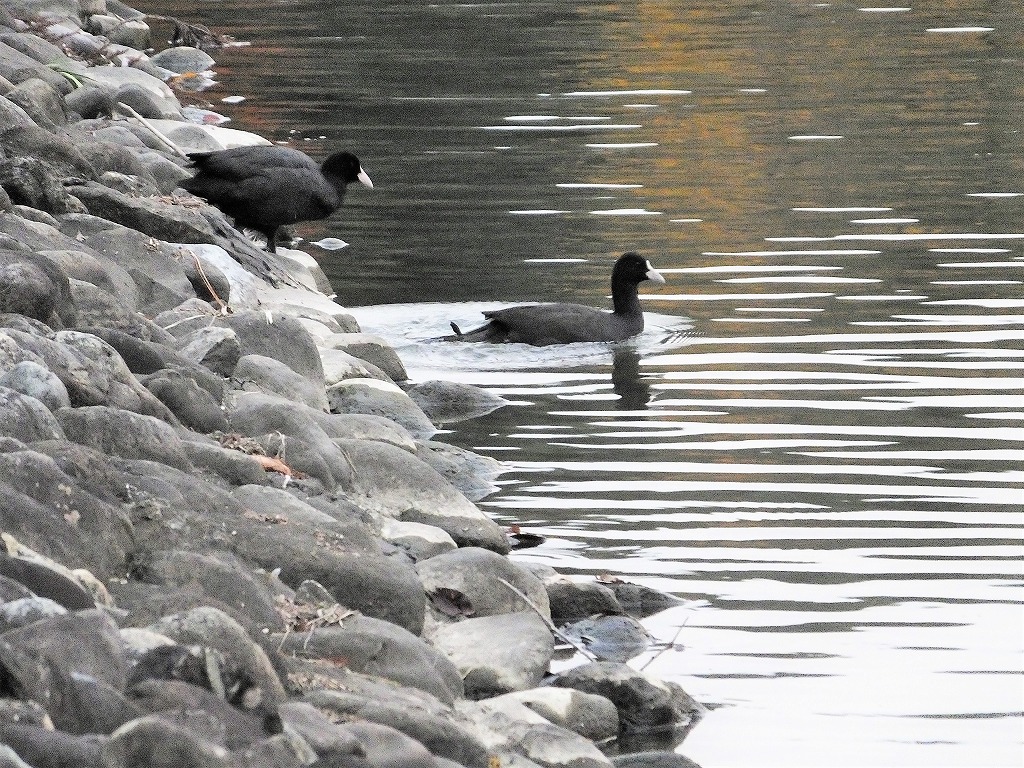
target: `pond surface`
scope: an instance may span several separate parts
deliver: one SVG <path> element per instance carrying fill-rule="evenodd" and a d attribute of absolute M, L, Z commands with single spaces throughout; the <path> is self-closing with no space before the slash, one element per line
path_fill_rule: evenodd
<path fill-rule="evenodd" d="M 443 439 L 501 459 L 511 468 L 481 507 L 498 519 L 547 537 L 543 545 L 515 556 L 584 577 L 609 573 L 678 595 L 689 602 L 644 622 L 654 635 L 678 648 L 632 662 L 679 684 L 712 709 L 679 749 L 706 768 L 770 766 L 1022 766 L 1022 554 L 1024 406 L 1024 18 L 1017 3 L 931 0 L 922 4 L 726 1 L 419 3 L 355 0 L 340 3 L 170 2 L 151 9 L 200 22 L 252 44 L 218 52 L 218 86 L 196 97 L 247 128 L 321 156 L 337 146 L 357 152 L 376 187 L 353 189 L 336 217 L 299 228 L 306 238 L 341 237 L 351 245 L 334 253 L 310 247 L 363 327 L 393 341 L 415 379 L 443 378 L 481 384 L 514 402 L 487 417 L 452 426 Z M 604 305 L 613 258 L 633 248 L 651 259 L 668 283 L 642 286 L 650 324 L 639 338 L 619 347 L 495 348 L 432 342 L 453 320 L 471 328 L 481 309 L 521 301 L 568 300 Z"/>

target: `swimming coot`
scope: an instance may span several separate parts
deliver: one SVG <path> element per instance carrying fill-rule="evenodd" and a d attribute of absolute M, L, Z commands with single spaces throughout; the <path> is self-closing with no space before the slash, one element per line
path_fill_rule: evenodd
<path fill-rule="evenodd" d="M 357 157 L 347 151 L 331 154 L 320 166 L 305 153 L 290 148 L 273 146 L 247 146 L 218 151 L 188 154 L 198 173 L 181 184 L 184 189 L 205 199 L 233 218 L 237 227 L 255 230 L 268 237 L 268 251 L 275 252 L 275 237 L 279 227 L 297 222 L 324 219 L 341 206 L 347 184 L 358 181 L 372 189 L 372 181 L 363 170 Z"/>
<path fill-rule="evenodd" d="M 443 337 L 447 340 L 498 343 L 523 343 L 539 346 L 579 342 L 605 342 L 622 340 L 640 333 L 645 325 L 637 290 L 639 283 L 645 280 L 664 283 L 664 279 L 647 260 L 631 251 L 620 257 L 615 264 L 611 277 L 613 311 L 609 312 L 578 304 L 558 303 L 517 306 L 483 313 L 488 322 L 474 330 L 462 332 L 455 322 L 451 324 L 455 335 Z"/>

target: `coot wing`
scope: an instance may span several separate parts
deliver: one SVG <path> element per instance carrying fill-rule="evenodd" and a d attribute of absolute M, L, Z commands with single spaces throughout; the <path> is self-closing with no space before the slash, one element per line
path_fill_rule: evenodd
<path fill-rule="evenodd" d="M 559 303 L 517 306 L 484 313 L 491 324 L 502 331 L 503 341 L 541 346 L 552 344 L 616 341 L 634 335 L 642 330 L 642 317 L 639 325 L 626 323 L 611 313 L 580 304 Z"/>
<path fill-rule="evenodd" d="M 228 180 L 238 181 L 272 169 L 307 169 L 319 173 L 319 165 L 305 153 L 285 147 L 269 146 L 246 146 L 205 153 L 190 153 L 189 157 L 200 172 Z"/>
<path fill-rule="evenodd" d="M 277 226 L 305 221 L 325 218 L 341 205 L 341 198 L 333 186 L 327 184 L 318 172 L 314 175 L 304 168 L 279 167 L 266 169 L 239 179 L 233 180 L 201 173 L 186 186 L 188 190 L 216 204 L 226 213 L 234 217 L 239 224 L 265 231 L 266 226 Z"/>

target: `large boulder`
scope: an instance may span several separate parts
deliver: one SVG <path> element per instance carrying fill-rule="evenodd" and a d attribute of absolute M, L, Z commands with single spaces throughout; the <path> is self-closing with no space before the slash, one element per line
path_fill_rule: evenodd
<path fill-rule="evenodd" d="M 428 438 L 436 432 L 436 428 L 419 407 L 406 393 L 392 383 L 373 378 L 346 378 L 335 383 L 328 388 L 327 395 L 331 411 L 337 413 L 378 415 L 391 419 L 401 425 L 418 438 Z"/>
<path fill-rule="evenodd" d="M 340 440 L 335 440 L 353 468 L 350 498 L 361 507 L 402 521 L 426 523 L 446 530 L 459 545 L 484 547 L 500 552 L 508 552 L 508 544 L 502 529 L 459 492 L 431 467 L 406 451 L 389 444 L 368 440 Z"/>
<path fill-rule="evenodd" d="M 459 707 L 460 711 L 471 719 L 489 747 L 496 751 L 505 751 L 519 755 L 545 768 L 611 768 L 611 761 L 589 740 L 572 731 L 549 722 L 527 707 L 507 697 L 498 697 L 475 704 L 466 703 Z"/>
<path fill-rule="evenodd" d="M 448 658 L 419 638 L 407 631 L 390 623 L 354 613 L 337 623 L 319 627 L 306 632 L 294 632 L 272 638 L 284 653 L 306 658 L 321 659 L 344 658 L 347 669 L 389 679 L 404 685 L 418 688 L 432 694 L 449 705 L 464 693 L 460 672 Z"/>
<path fill-rule="evenodd" d="M 251 385 L 256 387 L 261 391 L 282 396 L 323 412 L 328 411 L 328 403 L 324 387 L 307 379 L 279 360 L 258 354 L 249 354 L 240 357 L 231 375 L 233 380 L 238 383 L 239 389 L 248 389 Z"/>
<path fill-rule="evenodd" d="M 186 471 L 191 471 L 193 467 L 181 445 L 181 440 L 172 427 L 165 422 L 155 418 L 119 409 L 100 406 L 58 409 L 56 416 L 69 440 L 92 447 L 105 453 L 135 459 L 141 458 L 159 462 Z"/>
<path fill-rule="evenodd" d="M 33 450 L 15 450 L 0 454 L 0 496 L 4 501 L 0 506 L 0 530 L 28 547 L 72 568 L 87 568 L 103 579 L 123 575 L 127 556 L 133 547 L 133 527 L 118 504 L 109 502 L 95 496 L 83 487 L 74 476 L 65 473 L 51 457 Z M 70 446 L 66 441 L 51 441 L 54 446 Z"/>
<path fill-rule="evenodd" d="M 467 697 L 477 699 L 537 687 L 546 672 L 554 651 L 553 637 L 545 622 L 531 610 L 515 613 L 464 619 L 456 623 L 438 626 L 430 635 L 430 642 L 454 663 L 462 676 Z"/>
<path fill-rule="evenodd" d="M 468 604 L 465 614 L 477 617 L 498 615 L 536 609 L 549 618 L 549 605 L 543 583 L 526 568 L 507 558 L 481 548 L 466 547 L 431 558 L 416 565 L 427 593 L 433 593 L 442 588 L 462 593 Z M 451 621 L 451 617 L 436 609 L 431 612 L 438 621 Z M 527 596 L 528 603 L 517 592 Z"/>
<path fill-rule="evenodd" d="M 309 381 L 322 384 L 324 380 L 323 368 L 317 348 L 312 338 L 299 321 L 287 315 L 269 312 L 244 311 L 217 318 L 217 324 L 233 330 L 239 340 L 242 355 L 259 355 L 277 360 L 285 364 L 293 371 Z"/>
<path fill-rule="evenodd" d="M 679 743 L 707 710 L 687 694 L 678 684 L 670 681 L 663 681 L 633 669 L 623 663 L 609 662 L 593 662 L 569 670 L 556 676 L 551 684 L 560 687 L 566 687 L 603 696 L 613 702 L 618 710 L 620 722 L 620 734 L 624 736 L 658 733 L 666 734 L 673 743 Z"/>

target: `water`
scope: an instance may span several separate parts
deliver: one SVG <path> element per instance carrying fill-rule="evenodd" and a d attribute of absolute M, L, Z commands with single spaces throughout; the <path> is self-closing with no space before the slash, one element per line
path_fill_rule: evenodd
<path fill-rule="evenodd" d="M 342 3 L 169 2 L 156 8 L 253 42 L 218 54 L 220 86 L 197 97 L 252 130 L 320 155 L 339 145 L 356 151 L 376 184 L 372 192 L 354 188 L 337 217 L 300 228 L 308 238 L 340 237 L 353 245 L 335 253 L 311 248 L 360 322 L 394 342 L 415 379 L 444 378 L 481 384 L 515 403 L 485 418 L 452 426 L 443 438 L 507 462 L 500 491 L 481 503 L 492 516 L 548 537 L 542 546 L 516 556 L 585 577 L 610 572 L 685 597 L 688 603 L 645 622 L 654 635 L 679 647 L 633 662 L 680 684 L 713 709 L 679 749 L 705 767 L 734 766 L 1022 766 L 1022 559 L 1024 391 L 1024 34 L 1019 6 L 1007 2 L 851 3 L 656 2 Z M 650 325 L 641 337 L 619 347 L 483 348 L 432 342 L 452 320 L 471 326 L 482 308 L 531 299 L 604 304 L 613 257 L 635 247 L 651 259 L 669 283 L 642 289 Z"/>

